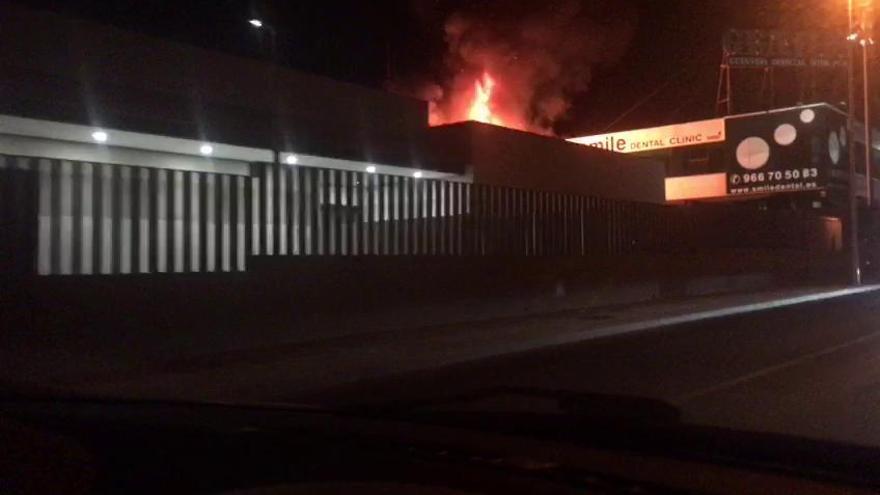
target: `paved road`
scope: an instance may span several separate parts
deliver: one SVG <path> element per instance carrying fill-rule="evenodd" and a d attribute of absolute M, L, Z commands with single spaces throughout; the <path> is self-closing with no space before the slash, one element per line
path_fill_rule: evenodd
<path fill-rule="evenodd" d="M 880 296 L 877 292 L 848 297 L 585 342 L 349 385 L 305 395 L 295 394 L 279 398 L 295 400 L 315 400 L 331 403 L 357 403 L 442 396 L 502 385 L 639 395 L 660 398 L 681 407 L 686 421 L 880 445 Z"/>

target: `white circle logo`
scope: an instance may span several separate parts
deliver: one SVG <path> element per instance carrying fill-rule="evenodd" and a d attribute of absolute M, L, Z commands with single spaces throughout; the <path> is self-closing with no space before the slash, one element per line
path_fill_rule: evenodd
<path fill-rule="evenodd" d="M 799 119 L 804 123 L 811 123 L 815 118 L 815 112 L 811 109 L 805 109 L 800 112 Z"/>
<path fill-rule="evenodd" d="M 838 164 L 841 156 L 841 149 L 838 134 L 832 131 L 829 135 L 828 142 L 828 150 L 829 156 L 833 164 Z"/>
<path fill-rule="evenodd" d="M 755 170 L 762 167 L 767 163 L 770 153 L 770 149 L 768 143 L 762 138 L 753 136 L 747 138 L 740 142 L 736 149 L 736 156 L 738 164 L 747 170 Z"/>
<path fill-rule="evenodd" d="M 797 136 L 797 130 L 793 125 L 785 123 L 777 127 L 774 132 L 774 139 L 777 144 L 784 146 L 792 144 L 795 140 Z"/>

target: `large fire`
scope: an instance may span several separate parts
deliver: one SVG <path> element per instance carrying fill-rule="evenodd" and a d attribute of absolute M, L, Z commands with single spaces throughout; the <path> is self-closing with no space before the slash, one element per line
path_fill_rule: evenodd
<path fill-rule="evenodd" d="M 498 116 L 492 113 L 492 98 L 496 83 L 492 76 L 487 72 L 483 72 L 482 77 L 474 82 L 474 94 L 468 110 L 468 120 L 504 126 L 504 124 Z"/>
<path fill-rule="evenodd" d="M 615 16 L 606 15 L 611 10 L 593 4 L 609 3 L 590 0 L 544 0 L 540 2 L 452 2 L 461 6 L 446 17 L 443 26 L 443 37 L 447 49 L 440 63 L 426 64 L 427 73 L 410 75 L 400 80 L 398 90 L 428 102 L 429 124 L 433 126 L 473 121 L 546 135 L 554 135 L 574 107 L 575 97 L 588 91 L 595 67 L 618 61 L 624 55 L 635 28 L 638 11 L 634 6 L 614 6 Z M 438 16 L 448 11 L 447 2 L 426 2 L 426 11 Z M 504 3 L 505 9 L 496 8 L 498 3 Z M 428 3 L 438 4 L 433 8 L 427 7 Z"/>
<path fill-rule="evenodd" d="M 461 75 L 460 83 L 456 85 L 445 94 L 445 98 L 430 99 L 430 107 L 429 124 L 433 126 L 466 121 L 474 121 L 523 130 L 535 131 L 522 116 L 523 111 L 520 103 L 512 100 L 509 92 L 498 78 L 492 75 L 489 71 L 484 70 L 469 79 Z"/>

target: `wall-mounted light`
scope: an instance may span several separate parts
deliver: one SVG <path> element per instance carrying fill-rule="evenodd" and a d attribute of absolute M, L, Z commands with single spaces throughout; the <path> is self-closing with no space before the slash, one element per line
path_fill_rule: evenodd
<path fill-rule="evenodd" d="M 298 163 L 298 158 L 296 155 L 292 154 L 288 154 L 285 159 L 285 163 L 289 165 L 294 165 Z"/>
<path fill-rule="evenodd" d="M 199 152 L 203 155 L 208 156 L 212 154 L 214 150 L 212 146 L 209 144 L 202 144 L 199 149 Z"/>
<path fill-rule="evenodd" d="M 370 165 L 365 168 L 366 172 L 371 174 L 376 173 L 377 170 L 375 165 Z"/>
<path fill-rule="evenodd" d="M 412 176 L 417 179 L 422 177 L 423 175 L 424 174 L 420 171 L 417 171 L 413 172 Z"/>
<path fill-rule="evenodd" d="M 248 20 L 249 24 L 257 28 L 261 28 L 263 26 L 263 22 L 260 19 L 254 18 Z"/>
<path fill-rule="evenodd" d="M 107 132 L 101 130 L 97 130 L 93 132 L 92 132 L 91 136 L 94 141 L 101 143 L 103 143 L 107 141 L 109 136 L 108 136 Z"/>

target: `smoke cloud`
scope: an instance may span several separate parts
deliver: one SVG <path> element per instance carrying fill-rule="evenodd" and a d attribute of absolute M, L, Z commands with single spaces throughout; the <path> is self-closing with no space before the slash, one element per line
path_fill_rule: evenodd
<path fill-rule="evenodd" d="M 594 72 L 598 67 L 618 61 L 625 51 L 635 29 L 636 17 L 634 9 L 595 1 L 587 3 L 576 0 L 551 0 L 528 7 L 518 7 L 509 2 L 488 2 L 457 11 L 447 17 L 444 24 L 444 35 L 447 49 L 443 65 L 445 74 L 437 81 L 421 88 L 418 95 L 430 102 L 432 125 L 467 120 L 468 108 L 473 99 L 475 82 L 487 72 L 496 82 L 491 101 L 491 110 L 505 126 L 552 135 L 554 124 L 564 118 L 571 106 L 573 97 L 588 90 Z"/>

